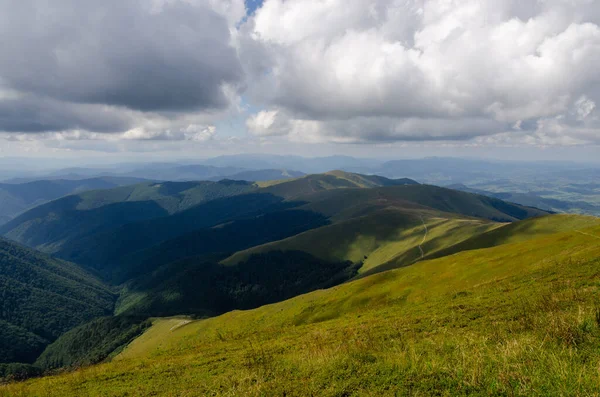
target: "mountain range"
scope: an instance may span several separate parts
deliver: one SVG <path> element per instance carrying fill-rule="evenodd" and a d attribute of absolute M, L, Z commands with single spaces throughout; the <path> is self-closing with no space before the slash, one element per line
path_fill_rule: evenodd
<path fill-rule="evenodd" d="M 355 394 L 384 387 L 369 380 L 378 370 L 400 378 L 376 377 L 385 381 L 415 381 L 416 390 L 428 395 L 429 372 L 423 369 L 409 376 L 409 361 L 400 362 L 401 372 L 389 372 L 387 350 L 404 351 L 407 339 L 436 362 L 454 361 L 454 351 L 469 343 L 482 354 L 510 359 L 507 352 L 494 350 L 516 338 L 542 360 L 544 353 L 564 364 L 566 346 L 593 349 L 597 327 L 586 322 L 593 303 L 593 274 L 600 223 L 597 218 L 573 215 L 555 215 L 541 209 L 512 203 L 484 194 L 424 184 L 408 179 L 336 171 L 255 182 L 236 180 L 189 182 L 151 181 L 72 194 L 30 209 L 0 227 L 0 246 L 3 292 L 0 377 L 15 380 L 66 369 L 59 376 L 0 387 L 0 393 L 44 394 L 50 381 L 59 395 L 74 387 L 89 395 L 114 394 L 125 384 L 118 379 L 126 375 L 145 394 L 164 393 L 170 367 L 185 377 L 195 377 L 187 382 L 171 383 L 170 393 L 186 393 L 193 389 L 203 394 L 238 387 L 241 394 L 255 394 L 245 375 L 260 379 L 259 395 L 295 390 L 302 394 L 324 387 L 317 377 L 301 387 L 299 379 L 336 373 L 333 390 L 348 390 Z M 566 327 L 544 323 L 550 317 L 567 325 L 576 301 L 582 317 Z M 472 374 L 478 362 L 471 359 L 454 364 L 456 371 Z M 449 335 L 450 351 L 428 344 L 442 334 Z M 454 369 L 437 373 L 438 381 L 449 382 L 458 376 Z M 487 339 L 489 323 L 498 330 L 498 345 Z M 569 295 L 562 282 L 577 282 L 577 297 Z M 482 378 L 495 376 L 508 368 L 500 365 Z M 582 372 L 583 357 L 569 363 Z M 552 381 L 538 375 L 531 375 L 536 383 Z M 412 361 L 426 369 L 432 361 Z M 496 387 L 504 391 L 511 383 L 499 382 Z M 205 378 L 214 368 L 220 375 Z"/>
<path fill-rule="evenodd" d="M 44 180 L 67 179 L 85 179 L 101 177 L 131 177 L 159 181 L 189 181 L 230 179 L 252 181 L 266 181 L 293 178 L 313 173 L 323 173 L 333 169 L 339 169 L 348 172 L 396 178 L 408 177 L 423 183 L 441 186 L 463 186 L 493 195 L 502 194 L 507 200 L 526 205 L 532 205 L 553 211 L 600 215 L 599 185 L 592 182 L 600 176 L 600 165 L 570 162 L 527 162 L 437 157 L 397 160 L 356 158 L 348 156 L 335 156 L 311 158 L 296 156 L 284 156 L 256 154 L 222 156 L 208 159 L 193 159 L 173 162 L 123 163 L 109 166 L 75 167 L 34 172 L 25 167 L 21 173 L 17 173 L 8 183 L 20 183 Z M 11 210 L 10 218 L 18 214 Z"/>
<path fill-rule="evenodd" d="M 421 259 L 419 252 L 431 245 L 428 255 L 473 234 L 493 229 L 500 223 L 546 214 L 540 210 L 514 205 L 496 199 L 418 183 L 410 179 L 390 179 L 378 176 L 333 171 L 323 174 L 313 174 L 287 180 L 256 183 L 226 180 L 215 182 L 147 182 L 73 194 L 36 207 L 16 217 L 0 228 L 3 236 L 31 248 L 10 248 L 37 258 L 47 269 L 79 269 L 78 281 L 89 283 L 76 289 L 87 292 L 90 283 L 95 283 L 104 295 L 97 308 L 77 311 L 82 315 L 50 332 L 25 327 L 23 332 L 31 332 L 32 353 L 22 362 L 27 362 L 63 332 L 92 318 L 115 313 L 135 318 L 186 313 L 202 316 L 213 316 L 233 309 L 250 308 L 286 299 L 319 288 L 329 287 L 351 279 L 385 270 L 409 265 Z M 426 244 L 418 244 L 426 227 L 430 237 Z M 16 271 L 18 262 L 12 262 L 5 272 Z M 21 296 L 13 274 L 11 287 Z M 22 327 L 21 323 L 12 320 L 11 325 Z M 43 281 L 52 290 L 52 283 Z"/>

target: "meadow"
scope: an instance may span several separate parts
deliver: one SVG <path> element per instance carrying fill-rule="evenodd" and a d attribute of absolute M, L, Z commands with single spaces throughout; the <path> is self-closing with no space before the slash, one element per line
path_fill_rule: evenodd
<path fill-rule="evenodd" d="M 486 248 L 468 250 L 363 278 L 325 290 L 320 290 L 278 303 L 247 311 L 235 311 L 210 319 L 171 318 L 154 319 L 154 325 L 111 362 L 56 375 L 0 387 L 1 396 L 52 396 L 161 395 L 184 396 L 211 395 L 236 396 L 322 396 L 535 395 L 600 395 L 600 226 L 596 219 L 576 216 L 554 216 L 523 221 L 522 226 L 511 231 L 512 238 L 488 243 Z M 536 237 L 528 232 L 537 229 L 545 231 Z M 500 228 L 488 233 L 499 233 Z"/>

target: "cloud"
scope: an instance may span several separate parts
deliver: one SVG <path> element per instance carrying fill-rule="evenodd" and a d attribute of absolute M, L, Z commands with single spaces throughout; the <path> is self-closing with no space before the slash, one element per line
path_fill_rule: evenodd
<path fill-rule="evenodd" d="M 246 122 L 250 132 L 260 136 L 287 135 L 293 140 L 356 142 L 408 140 L 453 140 L 500 134 L 536 136 L 533 141 L 564 142 L 600 141 L 600 125 L 595 117 L 595 105 L 600 98 L 600 4 L 590 0 L 499 1 L 495 0 L 415 0 L 297 1 L 267 0 L 244 27 L 245 39 L 254 50 L 240 53 L 249 73 L 254 73 L 247 90 L 254 100 L 266 107 Z"/>
<path fill-rule="evenodd" d="M 222 112 L 228 108 L 244 83 L 244 73 L 232 41 L 231 31 L 245 14 L 243 0 L 209 0 L 201 1 L 167 0 L 160 1 L 118 0 L 97 1 L 63 0 L 50 3 L 42 0 L 8 0 L 0 3 L 0 132 L 50 132 L 75 130 L 122 133 L 139 127 L 148 119 L 174 120 L 192 114 Z M 169 135 L 165 132 L 154 136 Z"/>
<path fill-rule="evenodd" d="M 7 0 L 0 3 L 0 134 L 14 141 L 58 142 L 79 147 L 105 140 L 111 145 L 127 141 L 127 148 L 184 142 L 214 143 L 222 138 L 216 128 L 231 119 L 245 118 L 250 140 L 322 143 L 461 142 L 496 144 L 571 145 L 600 142 L 600 122 L 597 105 L 600 99 L 600 4 L 593 0 L 273 0 L 252 3 L 248 14 L 243 0 L 57 0 Z"/>
<path fill-rule="evenodd" d="M 127 130 L 131 126 L 133 119 L 131 112 L 124 111 L 113 107 L 84 104 L 67 103 L 50 99 L 45 97 L 40 98 L 32 95 L 16 95 L 0 98 L 0 130 L 7 132 L 13 132 L 36 133 L 48 131 L 59 131 L 76 128 L 99 132 L 110 132 Z"/>

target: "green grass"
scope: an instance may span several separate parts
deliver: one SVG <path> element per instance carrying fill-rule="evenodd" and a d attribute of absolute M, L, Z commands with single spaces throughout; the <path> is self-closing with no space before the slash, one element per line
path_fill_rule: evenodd
<path fill-rule="evenodd" d="M 359 273 L 379 271 L 409 265 L 421 258 L 420 244 L 426 255 L 454 245 L 476 235 L 502 226 L 502 224 L 476 219 L 461 219 L 452 214 L 428 210 L 408 210 L 392 208 L 386 208 L 363 216 L 305 232 L 283 240 L 262 245 L 238 252 L 221 262 L 230 267 L 246 260 L 253 254 L 274 251 L 304 251 L 324 260 L 333 261 L 350 261 L 354 263 L 364 262 Z M 427 227 L 428 232 L 426 238 L 424 223 Z"/>
<path fill-rule="evenodd" d="M 506 244 L 526 241 L 544 236 L 567 231 L 575 231 L 596 226 L 600 226 L 600 218 L 589 216 L 580 215 L 576 216 L 570 215 L 554 215 L 528 219 L 521 222 L 507 224 L 503 227 L 483 233 L 456 245 L 432 254 L 431 257 L 439 257 L 449 255 L 466 250 L 486 248 Z"/>
<path fill-rule="evenodd" d="M 433 216 L 428 218 L 424 217 L 424 222 L 427 227 L 427 233 L 425 237 L 423 224 L 410 229 L 403 231 L 393 239 L 387 241 L 369 255 L 360 270 L 361 274 L 371 274 L 412 264 L 422 259 L 422 255 L 426 258 L 442 250 L 484 233 L 504 226 L 504 224 L 473 219 L 447 218 Z M 423 251 L 421 255 L 420 245 Z"/>
<path fill-rule="evenodd" d="M 137 395 L 318 396 L 471 395 L 582 395 L 600 395 L 600 226 L 591 226 L 588 219 L 576 217 L 558 217 L 557 222 L 570 222 L 569 230 L 522 239 L 483 249 L 475 249 L 367 277 L 326 290 L 322 290 L 250 311 L 234 311 L 218 317 L 184 324 L 179 319 L 157 320 L 149 331 L 130 345 L 115 361 L 69 373 L 0 387 L 0 395 L 78 396 Z M 532 228 L 553 222 L 541 217 Z"/>

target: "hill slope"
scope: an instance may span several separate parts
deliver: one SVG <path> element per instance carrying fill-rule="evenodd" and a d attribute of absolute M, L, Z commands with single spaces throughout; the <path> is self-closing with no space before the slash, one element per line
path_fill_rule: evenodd
<path fill-rule="evenodd" d="M 381 210 L 400 211 L 403 215 L 370 222 L 370 229 L 363 232 L 365 236 L 377 228 L 376 223 L 385 225 L 384 229 L 397 234 L 347 256 L 323 256 L 297 245 L 292 249 L 306 252 L 326 261 L 357 261 L 380 246 L 406 237 L 399 234 L 406 226 L 413 231 L 413 243 L 378 253 L 390 259 L 410 249 L 415 252 L 420 217 L 431 218 L 434 210 L 445 212 L 440 217 L 449 219 L 451 213 L 499 221 L 510 221 L 545 214 L 545 212 L 508 203 L 492 198 L 425 185 L 404 179 L 397 180 L 334 171 L 323 175 L 311 175 L 293 180 L 274 183 L 262 188 L 246 182 L 233 181 L 174 183 L 149 183 L 108 190 L 89 192 L 61 199 L 31 210 L 0 228 L 7 237 L 65 259 L 96 269 L 109 280 L 119 283 L 185 257 L 218 253 L 231 254 L 239 250 L 281 239 L 330 223 L 337 223 L 361 217 Z M 283 220 L 290 209 L 304 212 L 307 218 L 303 228 L 295 223 L 283 233 L 262 233 L 255 238 L 234 240 L 223 238 L 217 243 L 214 237 L 223 231 L 208 229 L 230 222 L 242 222 L 271 213 L 279 213 Z M 360 234 L 361 221 L 356 221 L 353 227 L 355 237 Z M 343 234 L 343 226 L 328 231 Z M 408 223 L 400 218 L 409 216 L 413 217 Z M 368 268 L 378 265 L 371 259 Z M 415 258 L 411 257 L 404 263 L 411 263 Z M 168 240 L 171 248 L 165 249 Z"/>
<path fill-rule="evenodd" d="M 83 271 L 76 265 L 54 259 L 6 240 L 0 239 L 0 326 L 0 362 L 33 362 L 46 345 L 68 330 L 93 318 L 111 314 L 116 296 L 94 277 Z"/>
<path fill-rule="evenodd" d="M 251 193 L 209 201 L 172 215 L 138 222 L 132 222 L 113 228 L 109 228 L 82 238 L 64 241 L 61 248 L 54 253 L 60 257 L 95 268 L 116 282 L 126 281 L 134 274 L 139 276 L 138 270 L 131 273 L 127 269 L 145 269 L 152 272 L 157 267 L 186 257 L 218 252 L 228 254 L 257 245 L 281 239 L 329 223 L 336 223 L 364 216 L 382 210 L 399 211 L 410 217 L 412 212 L 411 229 L 420 225 L 420 217 L 414 217 L 415 211 L 428 217 L 435 216 L 431 211 L 439 210 L 436 216 L 446 218 L 464 215 L 504 221 L 508 221 L 545 214 L 545 212 L 506 203 L 499 200 L 425 185 L 407 185 L 370 188 L 337 188 L 306 193 L 307 189 L 325 180 L 331 185 L 331 177 L 337 184 L 347 184 L 347 180 L 326 175 L 280 183 L 276 186 L 255 190 Z M 288 215 L 294 217 L 285 211 L 303 211 L 306 220 L 292 221 L 290 228 L 276 227 L 278 233 L 272 233 L 257 225 L 256 237 L 249 239 L 241 237 L 249 228 L 253 218 L 277 213 L 282 225 Z M 223 235 L 223 230 L 204 230 L 229 222 L 237 221 L 242 225 L 237 239 L 222 238 L 217 242 L 213 236 Z M 389 229 L 404 230 L 405 222 L 398 217 L 380 218 L 378 222 Z M 356 255 L 351 257 L 337 256 L 324 257 L 315 255 L 326 261 L 357 261 Z M 357 236 L 361 233 L 361 222 L 356 220 L 354 228 Z M 365 236 L 378 226 L 371 221 L 371 230 L 363 230 Z M 314 254 L 297 245 L 294 249 Z M 389 236 L 386 241 L 397 241 L 400 236 L 396 238 Z M 345 227 L 337 227 L 338 232 L 343 233 Z M 277 188 L 280 195 L 273 194 L 273 188 Z M 234 230 L 238 225 L 231 225 L 228 230 Z M 415 234 L 422 234 L 422 230 L 415 230 Z M 367 255 L 372 251 L 366 250 L 363 255 Z M 339 237 L 338 244 L 345 240 Z M 295 184 L 302 180 L 303 185 Z M 481 231 L 476 228 L 471 232 Z"/>
<path fill-rule="evenodd" d="M 310 209 L 330 216 L 335 220 L 342 220 L 365 214 L 373 210 L 387 207 L 421 209 L 430 209 L 472 217 L 487 219 L 500 222 L 510 222 L 537 216 L 548 215 L 546 211 L 505 202 L 501 200 L 485 196 L 462 192 L 430 185 L 407 184 L 398 186 L 388 186 L 368 189 L 348 188 L 317 191 L 312 193 L 296 196 L 297 199 L 308 203 L 301 208 Z"/>
<path fill-rule="evenodd" d="M 323 174 L 314 174 L 287 181 L 286 180 L 263 183 L 261 186 L 268 192 L 287 199 L 292 199 L 315 192 L 346 188 L 367 188 L 402 185 L 418 185 L 418 182 L 408 179 L 390 179 L 375 175 L 367 175 L 355 174 L 342 171 L 331 171 Z"/>
<path fill-rule="evenodd" d="M 333 261 L 350 261 L 354 263 L 361 263 L 360 272 L 372 271 L 389 262 L 396 260 L 401 261 L 395 267 L 405 266 L 413 263 L 423 255 L 430 254 L 446 247 L 452 246 L 473 236 L 498 227 L 503 224 L 477 219 L 466 219 L 453 214 L 429 210 L 410 210 L 388 207 L 365 215 L 302 233 L 286 239 L 262 245 L 238 252 L 221 262 L 230 266 L 245 260 L 253 254 L 264 253 L 272 251 L 304 251 L 324 260 Z"/>
<path fill-rule="evenodd" d="M 553 198 L 546 198 L 534 193 L 506 192 L 494 192 L 478 189 L 470 188 L 462 184 L 455 184 L 446 187 L 451 189 L 464 191 L 494 197 L 506 201 L 517 203 L 522 205 L 531 206 L 549 211 L 573 213 L 579 213 L 600 214 L 600 206 L 595 205 L 584 201 L 576 200 L 566 201 Z M 596 192 L 589 188 L 588 194 L 595 196 Z M 576 193 L 581 193 L 577 189 Z"/>
<path fill-rule="evenodd" d="M 91 191 L 66 197 L 35 208 L 29 211 L 0 227 L 0 233 L 18 242 L 52 253 L 57 252 L 66 242 L 79 239 L 91 233 L 97 233 L 132 222 L 155 218 L 179 212 L 204 202 L 253 190 L 255 186 L 244 182 L 223 181 L 219 182 L 180 182 L 146 183 L 112 189 Z"/>
<path fill-rule="evenodd" d="M 244 171 L 229 175 L 227 175 L 227 179 L 235 180 L 254 181 L 258 182 L 265 181 L 278 181 L 296 178 L 304 176 L 305 174 L 298 171 L 282 169 L 266 169 L 262 170 L 254 170 Z M 214 177 L 210 180 L 218 180 L 223 179 L 222 177 Z"/>
<path fill-rule="evenodd" d="M 34 207 L 70 194 L 91 190 L 104 189 L 108 189 L 120 186 L 128 185 L 142 182 L 143 180 L 138 178 L 118 177 L 101 177 L 81 180 L 43 180 L 17 184 L 0 183 L 0 225 L 7 222 L 16 216 L 25 211 Z"/>
<path fill-rule="evenodd" d="M 134 389 L 140 394 L 285 395 L 386 395 L 409 394 L 432 395 L 591 395 L 598 392 L 597 366 L 600 361 L 600 325 L 597 314 L 599 286 L 596 278 L 600 267 L 600 226 L 590 226 L 590 219 L 569 218 L 570 230 L 544 234 L 522 242 L 520 238 L 495 247 L 468 251 L 371 276 L 326 290 L 322 290 L 250 311 L 237 311 L 207 320 L 169 319 L 157 320 L 152 328 L 134 342 L 113 362 L 67 374 L 6 386 L 2 390 L 8 394 L 73 395 L 73 390 L 88 395 L 121 394 Z M 567 218 L 532 220 L 529 228 L 544 228 L 564 222 Z"/>

